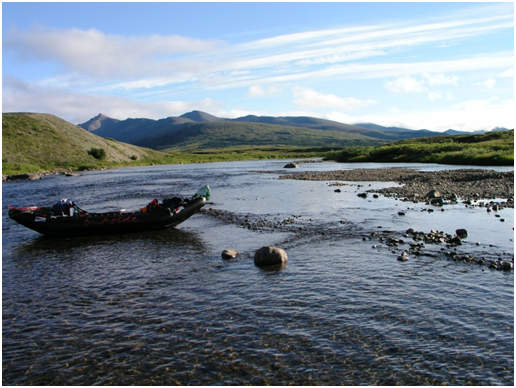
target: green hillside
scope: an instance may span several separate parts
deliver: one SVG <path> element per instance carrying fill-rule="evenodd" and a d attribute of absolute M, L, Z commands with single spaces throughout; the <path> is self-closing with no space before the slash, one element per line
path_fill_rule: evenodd
<path fill-rule="evenodd" d="M 379 146 L 369 146 L 347 147 L 340 151 L 329 153 L 325 158 L 342 162 L 411 162 L 453 164 L 490 165 L 514 165 L 514 130 L 508 131 L 490 132 L 485 134 L 448 136 L 406 140 Z"/>
<path fill-rule="evenodd" d="M 353 134 L 334 131 L 325 131 L 289 126 L 253 123 L 219 121 L 221 122 L 197 123 L 184 124 L 176 131 L 158 135 L 154 137 L 150 136 L 139 142 L 142 146 L 164 150 L 185 150 L 221 148 L 245 146 L 272 146 L 311 147 L 339 147 L 347 145 L 376 144 L 381 142 L 359 134 Z"/>
<path fill-rule="evenodd" d="M 407 130 L 408 134 L 391 133 L 377 129 L 369 129 L 311 117 L 289 117 L 247 116 L 235 119 L 219 118 L 204 112 L 194 111 L 178 117 L 169 117 L 157 120 L 142 118 L 130 118 L 123 120 L 116 120 L 100 114 L 79 126 L 105 138 L 111 138 L 128 143 L 159 150 L 170 149 L 204 149 L 209 148 L 259 146 L 328 147 L 363 144 L 377 144 L 418 135 L 418 131 Z"/>
<path fill-rule="evenodd" d="M 284 158 L 321 157 L 331 148 L 325 147 L 265 146 L 256 145 L 225 148 L 216 147 L 210 148 L 204 146 L 201 150 L 195 147 L 201 144 L 189 143 L 189 148 L 176 147 L 166 152 L 162 152 L 120 142 L 107 138 L 100 137 L 53 115 L 33 113 L 3 113 L 2 118 L 2 174 L 6 175 L 65 170 L 97 169 L 121 166 L 157 164 L 192 163 L 241 160 Z M 202 145 L 216 144 L 220 146 L 222 142 L 205 141 Z"/>
<path fill-rule="evenodd" d="M 443 133 L 425 129 L 415 130 L 398 127 L 386 127 L 372 123 L 346 124 L 325 119 L 303 116 L 258 116 L 250 115 L 233 119 L 221 118 L 199 111 L 192 111 L 177 117 L 172 116 L 160 119 L 136 118 L 128 118 L 123 120 L 113 119 L 101 113 L 78 126 L 105 138 L 111 138 L 126 143 L 163 151 L 185 151 L 228 148 L 269 147 L 313 147 L 330 148 L 361 145 L 372 146 L 405 139 L 435 137 L 461 134 L 451 129 Z"/>
<path fill-rule="evenodd" d="M 33 113 L 3 113 L 2 118 L 2 174 L 9 174 L 48 171 L 62 169 L 77 169 L 111 167 L 111 166 L 160 162 L 167 156 L 160 152 L 135 146 L 104 138 L 95 135 L 53 115 Z"/>

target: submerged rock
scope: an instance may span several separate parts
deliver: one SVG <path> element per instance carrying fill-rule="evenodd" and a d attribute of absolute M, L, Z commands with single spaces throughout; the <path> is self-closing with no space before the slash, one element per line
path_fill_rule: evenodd
<path fill-rule="evenodd" d="M 254 261 L 255 265 L 260 267 L 264 266 L 285 265 L 288 261 L 288 256 L 286 252 L 282 249 L 277 247 L 271 246 L 267 246 L 261 248 L 256 251 L 254 257 Z"/>
<path fill-rule="evenodd" d="M 408 261 L 408 253 L 407 251 L 403 251 L 401 255 L 397 258 L 398 261 L 402 261 L 403 262 Z"/>
<path fill-rule="evenodd" d="M 463 239 L 467 237 L 468 235 L 467 230 L 465 229 L 457 229 L 456 232 L 457 237 L 460 237 L 458 238 Z"/>
<path fill-rule="evenodd" d="M 436 206 L 443 206 L 444 203 L 442 198 L 438 197 L 440 198 L 434 198 L 430 199 L 430 204 Z"/>
<path fill-rule="evenodd" d="M 42 178 L 43 174 L 38 173 L 28 174 L 30 173 L 27 173 L 23 174 L 18 174 L 8 175 L 2 179 L 6 181 L 25 180 L 37 180 Z"/>
<path fill-rule="evenodd" d="M 240 256 L 240 252 L 236 250 L 226 249 L 222 251 L 221 256 L 224 259 L 235 259 L 239 254 Z"/>

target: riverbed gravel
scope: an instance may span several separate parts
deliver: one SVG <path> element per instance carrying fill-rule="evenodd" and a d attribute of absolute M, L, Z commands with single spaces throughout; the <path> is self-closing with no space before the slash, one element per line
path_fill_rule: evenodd
<path fill-rule="evenodd" d="M 388 168 L 384 169 L 361 169 L 315 172 L 304 172 L 282 175 L 279 179 L 292 179 L 330 181 L 362 182 L 367 181 L 394 182 L 402 186 L 390 187 L 377 190 L 368 190 L 368 192 L 381 194 L 388 197 L 393 197 L 403 200 L 417 202 L 428 202 L 436 198 L 443 198 L 441 203 L 462 201 L 470 205 L 473 201 L 499 199 L 504 200 L 496 204 L 502 207 L 514 207 L 514 171 L 501 172 L 484 169 L 462 169 L 435 171 L 419 171 L 403 168 Z M 433 195 L 429 196 L 432 191 L 437 192 L 437 196 Z M 436 205 L 441 201 L 435 201 Z"/>

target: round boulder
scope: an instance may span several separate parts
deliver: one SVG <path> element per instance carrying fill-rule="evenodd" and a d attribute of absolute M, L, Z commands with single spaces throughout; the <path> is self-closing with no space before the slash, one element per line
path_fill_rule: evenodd
<path fill-rule="evenodd" d="M 240 256 L 240 252 L 236 250 L 224 249 L 226 250 L 222 251 L 221 256 L 224 259 L 235 259 L 239 254 Z"/>
<path fill-rule="evenodd" d="M 466 238 L 468 235 L 467 230 L 465 229 L 457 229 L 456 232 L 456 236 L 462 239 Z"/>
<path fill-rule="evenodd" d="M 283 249 L 272 246 L 267 246 L 261 248 L 256 251 L 254 257 L 254 261 L 255 265 L 260 267 L 267 266 L 275 266 L 277 265 L 282 266 L 287 264 L 288 258 L 287 253 Z"/>
<path fill-rule="evenodd" d="M 286 164 L 285 163 L 284 168 L 298 168 L 298 165 L 295 163 L 291 162 Z"/>
<path fill-rule="evenodd" d="M 408 261 L 409 258 L 408 253 L 407 251 L 403 251 L 401 255 L 397 258 L 398 261 L 402 261 L 403 262 Z"/>

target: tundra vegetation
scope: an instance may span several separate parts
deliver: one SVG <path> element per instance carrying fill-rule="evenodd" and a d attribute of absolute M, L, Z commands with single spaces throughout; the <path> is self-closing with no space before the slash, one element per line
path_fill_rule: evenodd
<path fill-rule="evenodd" d="M 341 150 L 328 153 L 325 158 L 329 160 L 335 160 L 339 162 L 407 162 L 474 165 L 514 165 L 514 130 L 504 131 L 491 132 L 484 134 L 448 136 L 412 139 L 376 146 L 356 146 L 346 147 Z"/>
<path fill-rule="evenodd" d="M 113 139 L 101 137 L 52 115 L 33 113 L 3 113 L 2 118 L 2 171 L 3 175 L 71 170 L 83 170 L 145 165 L 214 162 L 244 160 L 309 158 L 321 157 L 342 162 L 425 162 L 456 164 L 495 165 L 513 165 L 513 155 L 514 131 L 493 132 L 481 135 L 446 136 L 414 139 L 379 145 L 363 145 L 361 140 L 348 138 L 348 144 L 356 144 L 344 148 L 332 138 L 326 143 L 320 139 L 316 142 L 309 141 L 305 131 L 300 140 L 289 144 L 277 141 L 277 132 L 264 132 L 270 135 L 268 144 L 241 144 L 251 142 L 249 130 L 232 136 L 244 136 L 245 141 L 231 142 L 224 130 L 216 139 L 225 138 L 226 144 L 218 141 L 199 143 L 193 142 L 161 150 L 157 150 L 124 143 Z M 329 131 L 318 131 L 321 136 L 329 136 Z M 296 137 L 296 131 L 288 133 L 288 138 Z"/>
<path fill-rule="evenodd" d="M 145 165 L 191 163 L 282 158 L 323 157 L 326 152 L 336 148 L 326 147 L 279 146 L 243 146 L 196 149 L 195 147 L 184 150 L 180 149 L 171 149 L 159 151 L 120 142 L 113 139 L 100 137 L 53 115 L 32 113 L 3 113 L 2 118 L 2 175 L 71 170 L 83 170 Z"/>

